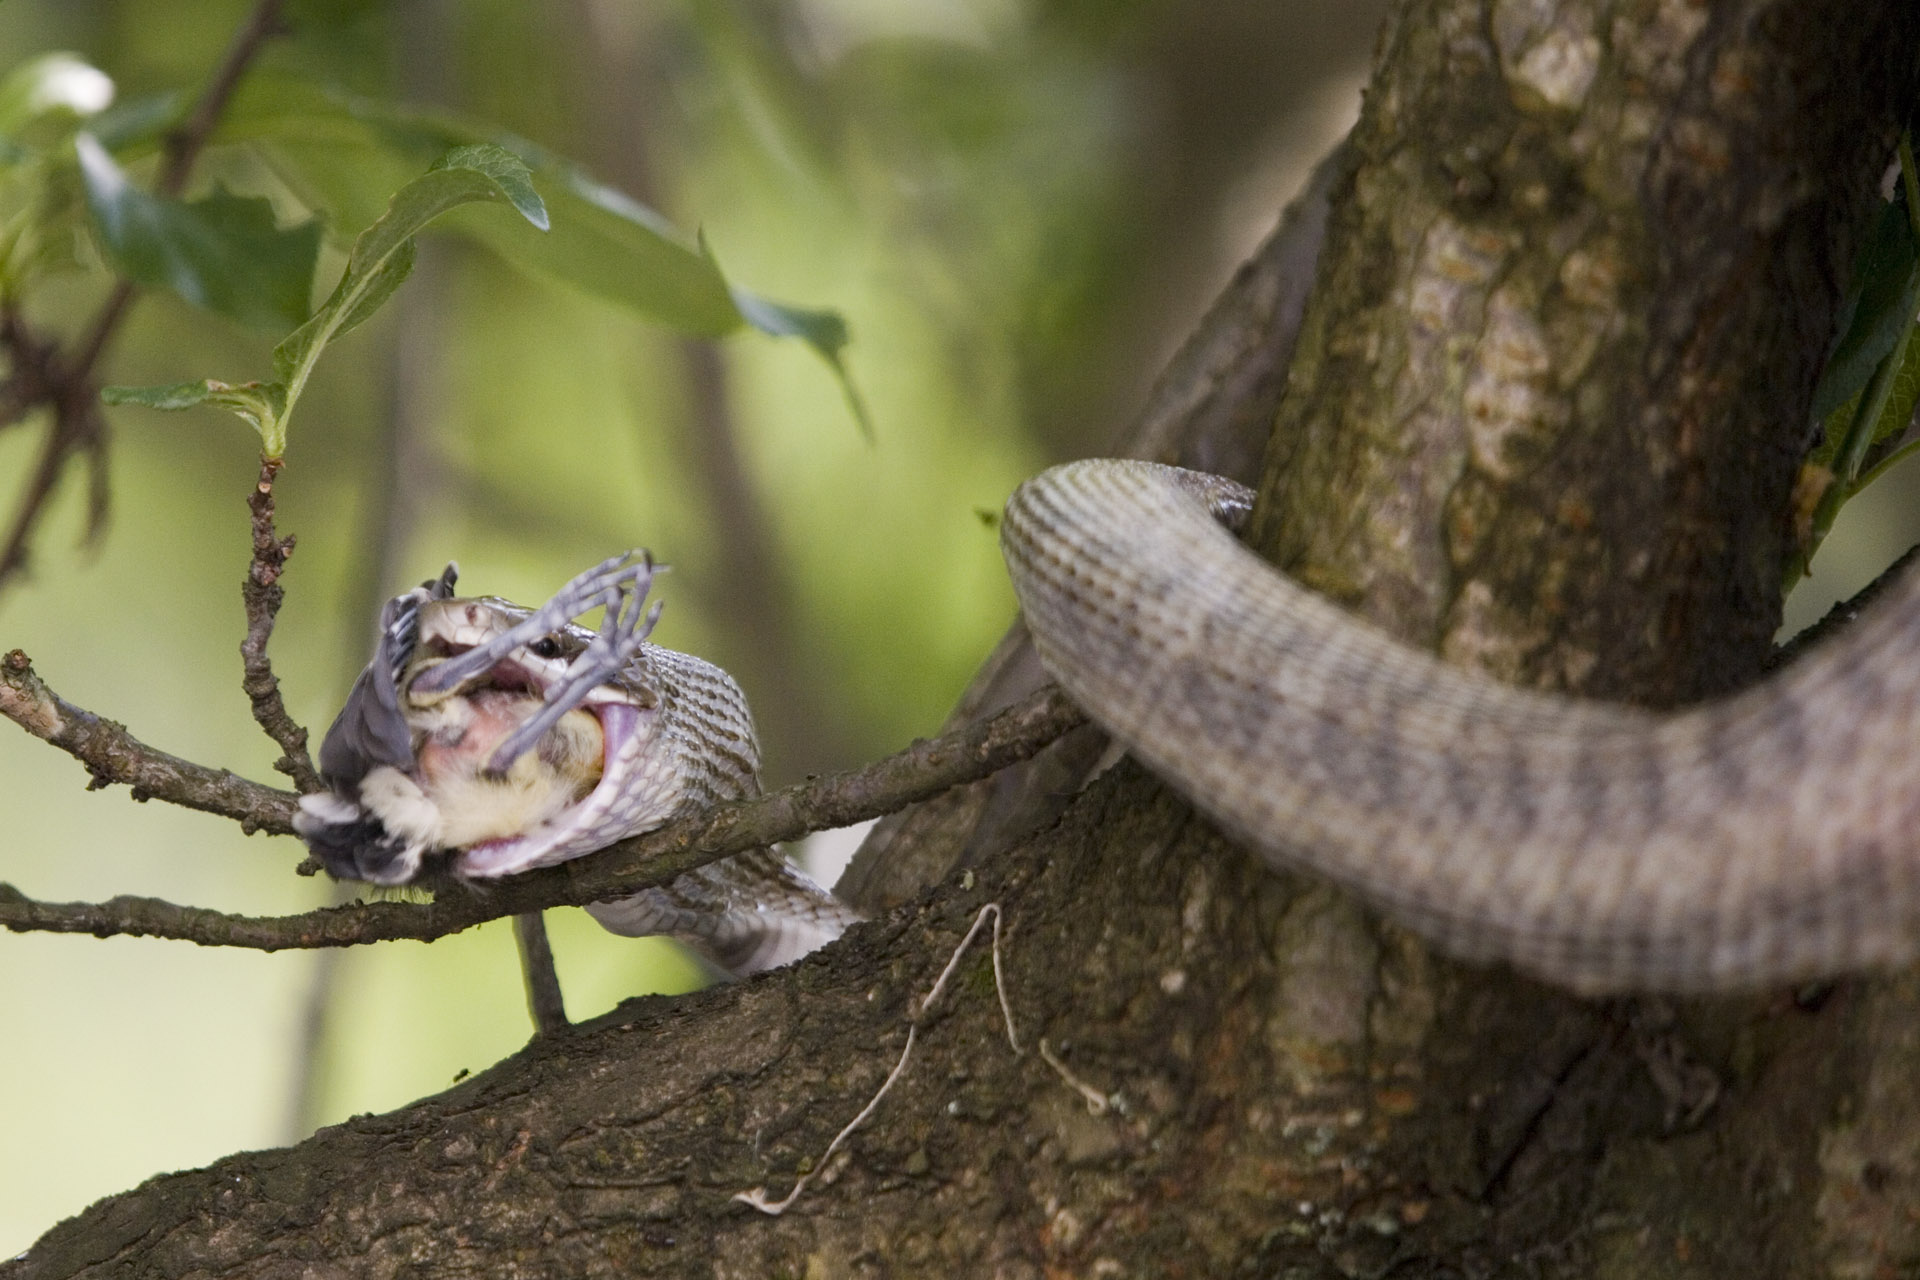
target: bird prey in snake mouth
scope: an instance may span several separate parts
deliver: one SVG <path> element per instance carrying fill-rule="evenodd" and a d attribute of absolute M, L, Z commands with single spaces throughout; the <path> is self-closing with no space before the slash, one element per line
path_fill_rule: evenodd
<path fill-rule="evenodd" d="M 732 677 L 706 661 L 646 643 L 660 609 L 644 605 L 656 566 L 644 554 L 615 557 L 576 577 L 537 610 L 494 597 L 457 597 L 455 567 L 386 603 L 374 652 L 322 743 L 318 762 L 328 790 L 302 798 L 295 829 L 334 877 L 396 886 L 442 871 L 466 880 L 490 879 L 575 858 L 714 804 L 758 794 L 758 745 L 744 697 Z M 771 850 L 754 850 L 692 871 L 663 886 L 587 906 L 591 915 L 616 934 L 672 936 L 734 976 L 785 964 L 838 936 L 858 916 Z M 599 605 L 606 611 L 597 631 L 572 621 Z"/>

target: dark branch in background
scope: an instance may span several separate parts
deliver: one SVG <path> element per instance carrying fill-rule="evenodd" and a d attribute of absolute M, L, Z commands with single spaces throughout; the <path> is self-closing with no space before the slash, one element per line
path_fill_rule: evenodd
<path fill-rule="evenodd" d="M 52 409 L 52 422 L 0 552 L 0 589 L 26 566 L 32 536 L 68 462 L 74 456 L 85 456 L 89 467 L 89 513 L 86 539 L 93 541 L 103 531 L 108 507 L 106 456 L 108 433 L 93 377 L 94 370 L 129 309 L 135 293 L 132 283 L 119 281 L 77 345 L 74 358 L 64 360 L 55 344 L 38 338 L 11 309 L 0 327 L 0 347 L 10 364 L 6 382 L 0 385 L 0 430 L 16 422 L 41 404 Z M 167 197 L 178 197 L 243 74 L 267 39 L 281 31 L 282 0 L 260 0 L 239 30 L 195 108 L 164 140 L 156 191 Z"/>
<path fill-rule="evenodd" d="M 582 905 L 657 885 L 726 856 L 879 816 L 1028 758 L 1066 731 L 1084 723 L 1084 716 L 1058 689 L 1049 688 L 985 721 L 909 748 L 857 770 L 806 781 L 750 800 L 725 804 L 576 860 L 490 885 L 445 884 L 431 903 L 384 902 L 360 903 L 283 917 L 247 917 L 124 895 L 104 903 L 45 904 L 29 899 L 0 883 L 0 926 L 10 930 L 160 937 L 269 951 L 348 945 L 398 939 L 429 941 L 492 919 L 564 905 Z M 293 796 L 257 787 L 278 806 L 291 807 Z"/>
<path fill-rule="evenodd" d="M 90 482 L 86 539 L 91 544 L 104 529 L 107 509 L 105 454 L 109 432 L 86 366 L 67 366 L 54 343 L 40 339 L 10 301 L 0 317 L 0 348 L 6 355 L 9 371 L 6 384 L 0 391 L 0 430 L 23 419 L 35 408 L 46 404 L 53 417 L 0 553 L 0 588 L 25 567 L 31 536 L 68 460 L 78 454 L 88 458 Z"/>
<path fill-rule="evenodd" d="M 135 800 L 157 799 L 233 819 L 247 832 L 290 833 L 296 797 L 240 777 L 176 757 L 140 742 L 122 726 L 60 699 L 35 673 L 27 654 L 16 648 L 0 658 L 0 714 L 79 760 L 91 774 L 90 790 L 118 783 L 131 786 Z"/>
<path fill-rule="evenodd" d="M 248 697 L 255 720 L 285 752 L 273 767 L 292 778 L 299 792 L 317 792 L 323 785 L 307 751 L 308 731 L 294 722 L 285 708 L 266 650 L 285 593 L 277 582 L 295 545 L 294 536 L 278 537 L 274 523 L 273 483 L 283 463 L 263 457 L 257 483 L 248 500 L 252 531 L 252 558 L 247 576 L 241 586 L 248 628 L 239 648 L 243 662 L 242 687 Z"/>
<path fill-rule="evenodd" d="M 1148 459 L 1221 474 L 1252 484 L 1277 410 L 1326 232 L 1332 188 L 1345 166 L 1344 143 L 1322 158 L 1269 237 L 1242 267 L 1163 371 L 1137 420 L 1115 443 L 1114 456 Z M 872 915 L 913 899 L 959 867 L 977 865 L 1053 821 L 1099 765 L 1107 746 L 1104 735 L 1090 726 L 1003 775 L 886 818 L 873 829 L 834 888 L 837 896 Z M 1048 680 L 1022 623 L 1017 619 L 948 716 L 947 727 L 965 723 L 1042 687 Z"/>

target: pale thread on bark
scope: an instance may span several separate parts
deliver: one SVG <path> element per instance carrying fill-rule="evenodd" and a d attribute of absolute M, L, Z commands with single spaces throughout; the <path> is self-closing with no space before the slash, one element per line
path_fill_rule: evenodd
<path fill-rule="evenodd" d="M 675 1002 L 643 1001 L 546 1041 L 441 1097 L 121 1195 L 57 1229 L 6 1274 L 278 1275 L 302 1257 L 365 1273 L 610 1276 L 1255 1274 L 1806 1277 L 1898 1274 L 1920 1256 L 1910 1083 L 1917 1065 L 1915 975 L 1843 982 L 1825 998 L 1690 1003 L 1664 1028 L 1510 978 L 1444 964 L 1332 891 L 1266 873 L 1221 843 L 1133 767 L 1122 764 L 1040 838 L 789 972 Z M 1758 660 L 1791 451 L 1862 205 L 1909 109 L 1920 14 L 1897 0 L 1517 4 L 1432 0 L 1396 10 L 1299 346 L 1267 482 L 1267 536 L 1305 576 L 1412 636 L 1540 682 L 1667 700 Z M 726 1200 L 733 1190 L 789 1177 L 843 1122 L 810 1109 L 815 1097 L 869 1097 L 899 1054 L 901 1016 L 987 898 L 1006 906 L 1007 986 L 1024 1031 L 1123 1104 L 1099 1118 L 1036 1056 L 1009 1062 L 984 979 L 919 1032 L 915 1063 L 810 1189 L 804 1212 L 767 1220 Z M 1667 1132 L 1694 1109 L 1696 1066 L 1719 1077 L 1722 1097 L 1693 1131 Z M 1730 636 L 1717 651 L 1705 638 L 1721 611 Z"/>

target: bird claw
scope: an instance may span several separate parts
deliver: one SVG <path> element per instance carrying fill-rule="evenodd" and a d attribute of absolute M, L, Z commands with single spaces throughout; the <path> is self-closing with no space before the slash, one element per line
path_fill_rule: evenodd
<path fill-rule="evenodd" d="M 592 690 L 617 676 L 641 647 L 659 619 L 663 605 L 656 601 L 649 609 L 643 606 L 650 581 L 637 581 L 619 590 L 608 589 L 599 602 L 607 606 L 600 628 L 586 650 L 575 658 L 565 677 L 546 691 L 543 707 L 514 730 L 495 750 L 484 771 L 494 777 L 505 773 L 519 756 L 530 750 L 551 727 L 585 700 Z M 645 567 L 651 571 L 651 560 L 644 560 Z"/>
<path fill-rule="evenodd" d="M 641 551 L 639 561 L 628 563 L 636 553 L 628 552 L 612 557 L 566 583 L 551 599 L 519 623 L 471 649 L 439 663 L 416 676 L 409 691 L 427 695 L 443 693 L 481 675 L 518 648 L 553 633 L 579 615 L 614 598 L 633 593 L 645 597 L 655 568 L 648 553 Z"/>

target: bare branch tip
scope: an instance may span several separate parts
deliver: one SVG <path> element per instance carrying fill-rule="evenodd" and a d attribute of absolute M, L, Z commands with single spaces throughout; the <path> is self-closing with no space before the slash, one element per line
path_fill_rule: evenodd
<path fill-rule="evenodd" d="M 16 648 L 8 652 L 0 662 L 0 713 L 38 738 L 50 739 L 61 732 L 65 724 L 57 701 L 35 672 L 30 658 L 23 650 Z"/>

